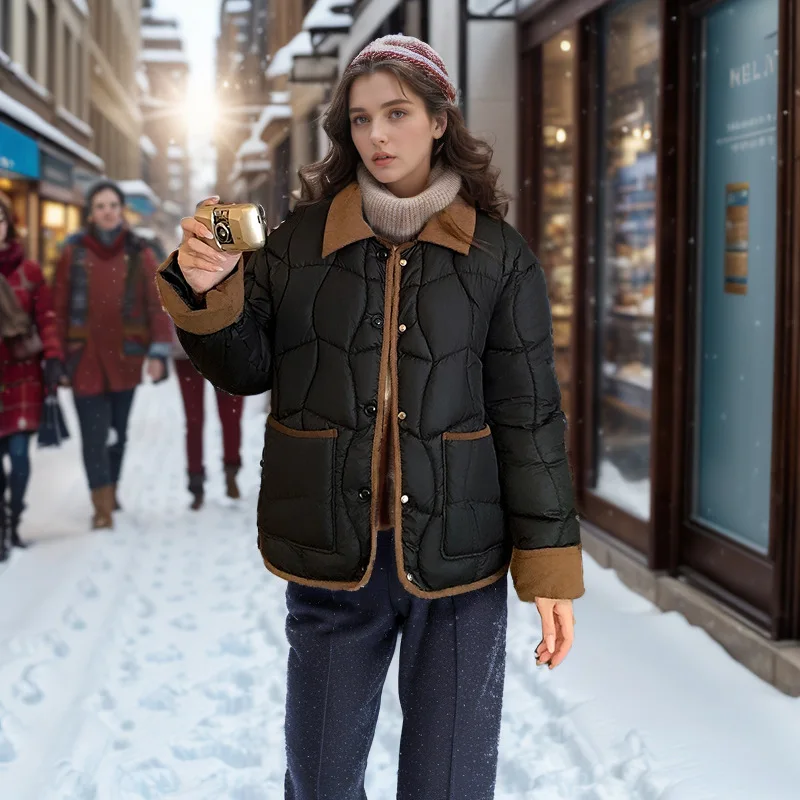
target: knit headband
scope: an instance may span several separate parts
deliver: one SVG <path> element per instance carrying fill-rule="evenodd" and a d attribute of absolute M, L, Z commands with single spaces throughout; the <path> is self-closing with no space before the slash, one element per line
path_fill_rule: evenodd
<path fill-rule="evenodd" d="M 436 51 L 426 43 L 414 37 L 397 34 L 382 37 L 371 42 L 353 59 L 348 68 L 352 68 L 360 64 L 378 61 L 399 61 L 421 69 L 440 87 L 451 103 L 456 103 L 457 91 L 449 77 L 444 63 Z"/>

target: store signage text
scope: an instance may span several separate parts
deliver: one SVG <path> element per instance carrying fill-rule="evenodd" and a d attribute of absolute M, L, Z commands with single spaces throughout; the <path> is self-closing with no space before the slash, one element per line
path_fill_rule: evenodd
<path fill-rule="evenodd" d="M 773 53 L 768 53 L 764 55 L 762 64 L 756 58 L 739 66 L 730 68 L 730 88 L 732 89 L 747 85 L 775 74 L 778 55 L 778 50 L 774 50 Z"/>

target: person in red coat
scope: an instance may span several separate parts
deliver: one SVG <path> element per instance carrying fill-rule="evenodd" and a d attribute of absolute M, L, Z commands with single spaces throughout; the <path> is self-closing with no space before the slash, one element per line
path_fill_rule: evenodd
<path fill-rule="evenodd" d="M 10 546 L 24 547 L 18 529 L 30 473 L 29 448 L 31 438 L 39 427 L 46 384 L 54 391 L 61 371 L 62 350 L 57 333 L 51 295 L 40 267 L 36 262 L 26 259 L 23 248 L 17 237 L 10 201 L 0 194 L 0 280 L 7 281 L 21 310 L 29 316 L 42 344 L 30 357 L 20 358 L 9 343 L 0 340 L 0 562 L 8 558 Z M 7 455 L 10 462 L 10 471 L 7 476 L 3 462 Z"/>
<path fill-rule="evenodd" d="M 113 528 L 112 512 L 119 509 L 117 490 L 127 439 L 128 420 L 136 388 L 141 381 L 143 364 L 153 383 L 166 379 L 172 336 L 171 322 L 163 310 L 153 281 L 158 264 L 150 246 L 128 228 L 124 218 L 125 195 L 112 181 L 100 181 L 89 190 L 86 209 L 87 227 L 67 239 L 56 269 L 54 297 L 59 336 L 63 344 L 67 378 L 71 384 L 81 431 L 83 457 L 94 508 L 93 529 Z M 116 434 L 112 445 L 108 442 L 111 429 Z"/>

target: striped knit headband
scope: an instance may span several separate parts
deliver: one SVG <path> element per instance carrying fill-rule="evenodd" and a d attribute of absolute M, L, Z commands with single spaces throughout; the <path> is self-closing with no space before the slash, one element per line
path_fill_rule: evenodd
<path fill-rule="evenodd" d="M 398 34 L 381 37 L 368 44 L 352 61 L 348 69 L 363 63 L 379 61 L 399 61 L 421 69 L 440 87 L 451 103 L 456 103 L 457 92 L 448 75 L 445 65 L 436 51 L 426 43 L 414 37 Z"/>

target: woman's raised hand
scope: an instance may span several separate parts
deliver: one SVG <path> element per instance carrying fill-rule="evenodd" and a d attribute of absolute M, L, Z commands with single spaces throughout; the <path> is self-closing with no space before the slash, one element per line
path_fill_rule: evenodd
<path fill-rule="evenodd" d="M 181 220 L 181 227 L 183 231 L 183 239 L 178 251 L 178 263 L 182 273 L 193 290 L 198 294 L 204 294 L 224 280 L 233 270 L 241 257 L 240 253 L 226 253 L 209 244 L 207 240 L 213 240 L 213 234 L 204 224 L 192 217 L 186 217 Z M 197 207 L 219 204 L 219 196 L 212 196 L 200 202 Z"/>

